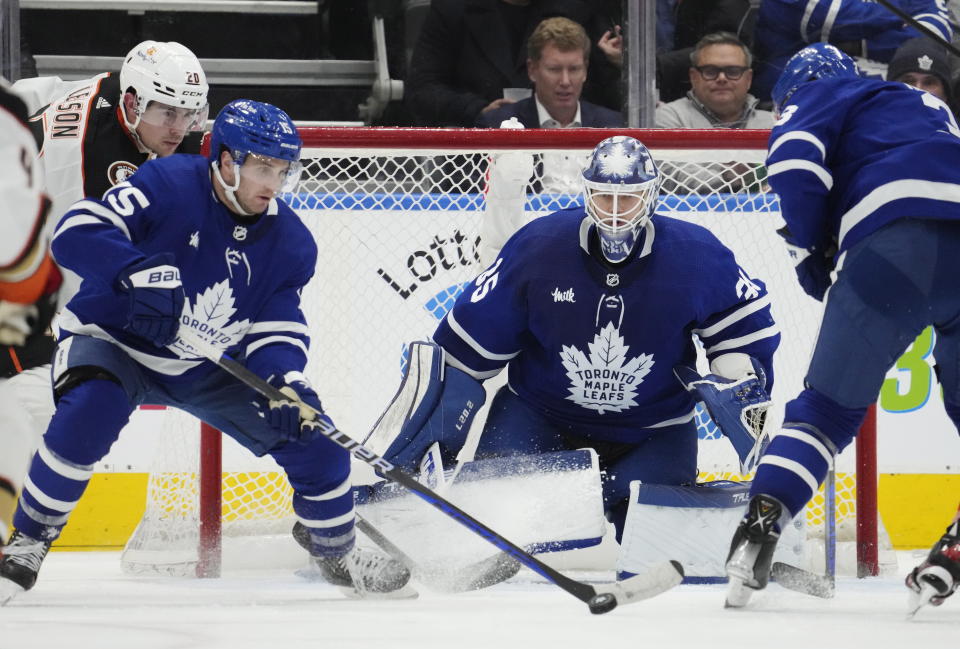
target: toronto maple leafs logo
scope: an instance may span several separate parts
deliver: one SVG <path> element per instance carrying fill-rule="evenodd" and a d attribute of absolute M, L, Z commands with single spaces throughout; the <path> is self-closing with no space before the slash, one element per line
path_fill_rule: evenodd
<path fill-rule="evenodd" d="M 653 354 L 641 354 L 627 361 L 629 349 L 619 331 L 612 323 L 607 323 L 588 345 L 589 357 L 573 345 L 563 346 L 560 356 L 571 384 L 567 398 L 583 407 L 603 414 L 607 411 L 618 412 L 637 405 L 635 398 L 637 388 L 654 365 Z"/>
<path fill-rule="evenodd" d="M 192 304 L 190 298 L 186 299 L 181 317 L 181 325 L 189 328 L 201 338 L 221 349 L 226 349 L 238 343 L 252 325 L 248 319 L 232 322 L 231 318 L 236 312 L 234 294 L 226 279 L 198 293 Z M 179 338 L 170 348 L 181 358 L 189 359 L 203 357 L 199 353 Z"/>

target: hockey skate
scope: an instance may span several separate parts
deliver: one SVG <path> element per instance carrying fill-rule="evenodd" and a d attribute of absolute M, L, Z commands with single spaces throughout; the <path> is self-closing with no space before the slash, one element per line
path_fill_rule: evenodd
<path fill-rule="evenodd" d="M 356 546 L 344 555 L 334 556 L 319 556 L 311 554 L 311 561 L 325 581 L 345 589 L 348 593 L 361 598 L 383 596 L 387 596 L 400 598 L 418 596 L 414 590 L 405 587 L 411 576 L 409 569 L 401 563 L 379 550 Z M 311 545 L 308 529 L 297 521 L 293 530 L 293 536 L 301 546 L 310 551 Z"/>
<path fill-rule="evenodd" d="M 2 559 L 0 559 L 0 606 L 4 605 L 17 595 L 32 588 L 35 584 L 40 567 L 49 550 L 51 543 L 34 539 L 24 535 L 15 530 L 9 542 L 2 550 Z"/>
<path fill-rule="evenodd" d="M 783 509 L 781 504 L 773 498 L 761 494 L 752 498 L 748 506 L 747 514 L 738 527 L 733 538 L 726 565 L 729 584 L 725 607 L 739 608 L 746 605 L 753 591 L 765 588 L 769 580 L 773 554 L 780 535 L 778 525 Z"/>
<path fill-rule="evenodd" d="M 911 591 L 908 603 L 908 617 L 912 617 L 924 605 L 939 606 L 944 600 L 955 592 L 960 584 L 960 536 L 947 533 L 933 546 L 926 560 L 908 574 L 905 581 L 906 585 Z"/>

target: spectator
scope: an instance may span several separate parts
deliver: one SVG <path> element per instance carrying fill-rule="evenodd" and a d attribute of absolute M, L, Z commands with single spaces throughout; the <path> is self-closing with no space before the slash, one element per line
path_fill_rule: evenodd
<path fill-rule="evenodd" d="M 787 60 L 806 45 L 818 41 L 831 43 L 855 58 L 861 70 L 881 72 L 901 43 L 922 34 L 916 29 L 904 24 L 904 20 L 882 5 L 861 0 L 815 0 L 800 3 L 795 0 L 762 0 L 757 18 L 755 49 L 758 61 L 757 75 L 751 92 L 764 101 L 769 99 L 771 89 Z M 899 8 L 948 41 L 952 38 L 950 14 L 942 0 L 892 0 Z"/>
<path fill-rule="evenodd" d="M 721 31 L 733 33 L 750 46 L 755 15 L 749 0 L 670 0 L 666 3 L 674 6 L 669 16 L 658 15 L 658 30 L 663 20 L 673 28 L 673 40 L 661 43 L 658 32 L 657 65 L 660 99 L 666 103 L 682 97 L 689 89 L 687 69 L 693 48 L 705 35 Z M 669 38 L 668 33 L 664 32 L 662 37 Z"/>
<path fill-rule="evenodd" d="M 513 103 L 508 103 L 480 114 L 475 125 L 482 127 L 498 127 L 503 121 L 516 117 L 525 128 L 620 127 L 624 125 L 621 114 L 581 99 L 582 88 L 586 80 L 590 49 L 590 41 L 583 27 L 575 22 L 562 16 L 543 20 L 535 29 L 527 43 L 527 73 L 534 87 L 533 96 Z"/>
<path fill-rule="evenodd" d="M 582 26 L 566 18 L 555 17 L 544 20 L 536 27 L 528 42 L 528 74 L 534 85 L 534 96 L 481 114 L 476 125 L 482 127 L 533 128 L 621 127 L 625 124 L 619 113 L 583 100 L 579 98 L 586 78 L 591 42 Z M 508 152 L 497 155 L 491 164 L 485 213 L 481 234 L 481 255 L 484 260 L 496 256 L 505 241 L 534 215 L 523 208 L 528 186 L 535 192 L 560 193 L 576 193 L 580 191 L 580 176 L 584 162 L 581 156 L 561 151 L 533 155 L 525 152 Z"/>
<path fill-rule="evenodd" d="M 689 77 L 692 88 L 684 97 L 660 106 L 655 112 L 655 126 L 661 128 L 771 128 L 775 120 L 771 112 L 757 109 L 757 99 L 748 93 L 752 79 L 752 56 L 750 50 L 738 37 L 729 32 L 719 32 L 703 36 L 690 55 Z"/>
<path fill-rule="evenodd" d="M 951 85 L 952 75 L 952 68 L 949 56 L 945 49 L 924 35 L 907 41 L 899 47 L 890 62 L 887 71 L 887 80 L 899 81 L 926 91 L 941 99 L 953 110 L 954 109 Z"/>
<path fill-rule="evenodd" d="M 482 112 L 490 111 L 512 101 L 504 97 L 504 89 L 529 88 L 524 44 L 536 25 L 549 16 L 563 15 L 573 19 L 592 16 L 591 5 L 583 0 L 432 0 L 411 59 L 405 90 L 406 99 L 416 123 L 429 126 L 449 125 L 471 127 Z"/>
<path fill-rule="evenodd" d="M 752 77 L 751 65 L 752 57 L 748 47 L 731 32 L 719 32 L 703 36 L 690 55 L 689 77 L 692 87 L 685 97 L 660 106 L 655 112 L 655 126 L 659 128 L 745 128 L 766 129 L 772 127 L 775 120 L 771 112 L 757 108 L 758 100 L 748 93 Z M 730 162 L 689 162 L 676 161 L 661 163 L 666 176 L 664 191 L 697 193 L 736 192 L 746 188 L 758 189 L 763 174 L 762 165 Z"/>

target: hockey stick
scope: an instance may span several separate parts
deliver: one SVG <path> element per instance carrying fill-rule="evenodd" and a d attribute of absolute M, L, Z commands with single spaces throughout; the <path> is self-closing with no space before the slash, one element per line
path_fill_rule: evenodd
<path fill-rule="evenodd" d="M 368 464 L 385 477 L 403 486 L 549 581 L 588 605 L 591 612 L 597 614 L 607 613 L 621 603 L 630 603 L 655 596 L 679 584 L 683 577 L 683 569 L 680 563 L 672 560 L 657 565 L 647 572 L 613 584 L 605 584 L 600 592 L 591 585 L 572 579 L 555 570 L 434 492 L 325 421 L 318 420 L 318 431 L 326 438 L 350 452 L 358 459 Z M 270 400 L 289 401 L 289 397 L 189 329 L 181 328 L 180 339 L 200 354 L 251 388 Z M 301 407 L 310 407 L 300 402 Z"/>
<path fill-rule="evenodd" d="M 499 583 L 515 575 L 520 567 L 520 563 L 508 555 L 502 552 L 459 569 L 452 579 L 438 580 L 432 571 L 425 568 L 408 555 L 368 521 L 358 515 L 356 520 L 358 529 L 371 539 L 375 544 L 409 569 L 414 576 L 436 589 L 449 593 L 456 593 L 477 590 Z"/>
<path fill-rule="evenodd" d="M 947 49 L 956 56 L 960 57 L 960 49 L 956 48 L 953 44 L 945 40 L 937 33 L 918 21 L 913 17 L 891 3 L 887 0 L 875 0 L 882 6 L 899 17 L 926 36 Z M 956 26 L 951 23 L 952 28 Z"/>
<path fill-rule="evenodd" d="M 786 588 L 812 596 L 829 599 L 835 596 L 836 554 L 836 474 L 834 465 L 832 461 L 824 484 L 825 568 L 825 574 L 821 575 L 801 569 L 785 563 L 777 562 L 771 566 L 771 579 Z"/>

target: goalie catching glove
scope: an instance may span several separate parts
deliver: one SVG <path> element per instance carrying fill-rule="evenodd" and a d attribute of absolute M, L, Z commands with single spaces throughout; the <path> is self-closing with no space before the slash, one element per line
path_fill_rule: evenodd
<path fill-rule="evenodd" d="M 769 440 L 763 433 L 766 411 L 772 403 L 766 389 L 766 378 L 761 364 L 754 358 L 743 355 L 749 362 L 749 370 L 744 362 L 738 378 L 732 379 L 716 374 L 700 375 L 695 369 L 680 365 L 674 367 L 674 373 L 686 389 L 700 400 L 721 432 L 730 440 L 739 457 L 742 473 L 748 473 L 754 469 Z"/>
<path fill-rule="evenodd" d="M 291 371 L 280 377 L 271 376 L 267 381 L 290 398 L 287 400 L 270 400 L 267 418 L 271 427 L 285 441 L 308 443 L 320 436 L 320 421 L 333 426 L 332 420 L 324 413 L 318 396 L 302 373 L 297 371 Z"/>

